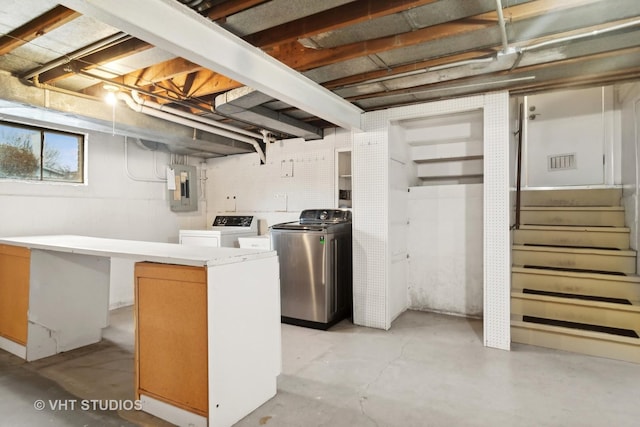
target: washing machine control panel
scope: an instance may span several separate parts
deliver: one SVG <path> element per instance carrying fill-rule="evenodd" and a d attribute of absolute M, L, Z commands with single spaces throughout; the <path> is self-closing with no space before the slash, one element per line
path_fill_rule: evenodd
<path fill-rule="evenodd" d="M 351 213 L 349 210 L 341 209 L 310 209 L 302 211 L 299 220 L 301 224 L 323 224 L 347 222 L 351 221 Z"/>
<path fill-rule="evenodd" d="M 212 226 L 217 227 L 251 227 L 253 220 L 253 216 L 216 216 L 212 225 Z"/>

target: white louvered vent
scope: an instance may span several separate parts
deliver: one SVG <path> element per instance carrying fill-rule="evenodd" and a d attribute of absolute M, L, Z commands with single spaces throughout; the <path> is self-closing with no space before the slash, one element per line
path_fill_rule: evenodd
<path fill-rule="evenodd" d="M 553 171 L 559 170 L 576 169 L 576 153 L 566 154 L 552 156 L 548 156 L 548 170 Z"/>

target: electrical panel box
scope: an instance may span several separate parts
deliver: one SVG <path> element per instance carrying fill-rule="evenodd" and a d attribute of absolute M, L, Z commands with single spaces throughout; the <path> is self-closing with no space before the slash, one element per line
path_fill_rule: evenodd
<path fill-rule="evenodd" d="M 167 186 L 169 194 L 170 207 L 171 211 L 180 212 L 197 211 L 197 172 L 195 166 L 181 165 L 174 164 L 167 167 Z"/>

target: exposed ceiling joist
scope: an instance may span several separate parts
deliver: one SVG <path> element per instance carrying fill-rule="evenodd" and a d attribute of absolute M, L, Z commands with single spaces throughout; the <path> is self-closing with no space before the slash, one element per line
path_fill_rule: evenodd
<path fill-rule="evenodd" d="M 172 0 L 115 0 L 107 3 L 97 0 L 62 0 L 63 4 L 86 15 L 91 16 L 145 41 L 200 65 L 214 70 L 246 85 L 344 128 L 354 130 L 360 129 L 362 110 L 272 58 L 193 11 L 189 10 Z M 182 30 L 167 32 L 166 22 L 171 22 L 173 26 Z"/>
<path fill-rule="evenodd" d="M 342 45 L 334 48 L 320 49 L 306 48 L 296 42 L 290 42 L 265 50 L 279 60 L 297 70 L 302 71 L 329 65 L 338 62 L 397 49 L 398 46 L 407 47 L 445 39 L 451 37 L 493 28 L 497 30 L 498 14 L 494 11 L 489 12 L 423 28 L 418 30 L 371 40 Z M 561 2 L 553 0 L 540 0 L 540 2 L 527 3 L 513 6 L 504 9 L 504 14 L 508 16 L 511 23 L 531 18 L 538 15 L 567 9 L 588 3 L 593 3 L 595 0 L 568 0 Z M 499 46 L 501 42 L 496 38 L 496 42 L 486 47 Z"/>
<path fill-rule="evenodd" d="M 111 62 L 123 57 L 152 48 L 153 46 L 141 40 L 134 38 L 129 38 L 127 40 L 117 43 L 112 46 L 102 49 L 94 53 L 84 55 L 73 62 L 71 66 L 66 64 L 47 71 L 39 75 L 40 82 L 52 82 L 73 75 L 76 69 L 82 69 L 84 70 L 97 68 L 101 65 Z"/>
<path fill-rule="evenodd" d="M 211 7 L 206 11 L 206 16 L 210 19 L 214 21 L 225 18 L 236 13 L 241 11 L 266 2 L 267 0 L 235 0 L 231 1 L 227 1 Z"/>
<path fill-rule="evenodd" d="M 437 0 L 400 0 L 383 2 L 378 0 L 360 0 L 330 9 L 314 15 L 304 17 L 292 22 L 285 23 L 244 37 L 251 44 L 265 48 L 275 45 L 296 40 L 325 32 L 334 30 L 358 23 L 399 12 L 436 1 Z"/>
<path fill-rule="evenodd" d="M 31 41 L 45 34 L 50 31 L 63 25 L 80 16 L 80 14 L 75 11 L 62 6 L 57 6 L 35 19 L 3 36 L 0 39 L 0 55 L 3 55 L 22 45 Z"/>

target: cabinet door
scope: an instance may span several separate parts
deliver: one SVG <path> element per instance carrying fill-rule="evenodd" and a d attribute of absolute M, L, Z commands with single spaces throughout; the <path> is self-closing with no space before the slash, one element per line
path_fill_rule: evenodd
<path fill-rule="evenodd" d="M 27 329 L 28 323 L 27 319 L 29 295 L 30 257 L 30 249 L 7 245 L 0 245 L 0 336 L 11 340 L 22 345 L 26 345 L 27 339 Z"/>
<path fill-rule="evenodd" d="M 137 392 L 166 402 L 206 417 L 208 409 L 208 364 L 207 303 L 206 269 L 202 267 L 193 267 L 147 263 L 136 263 L 136 340 Z"/>

